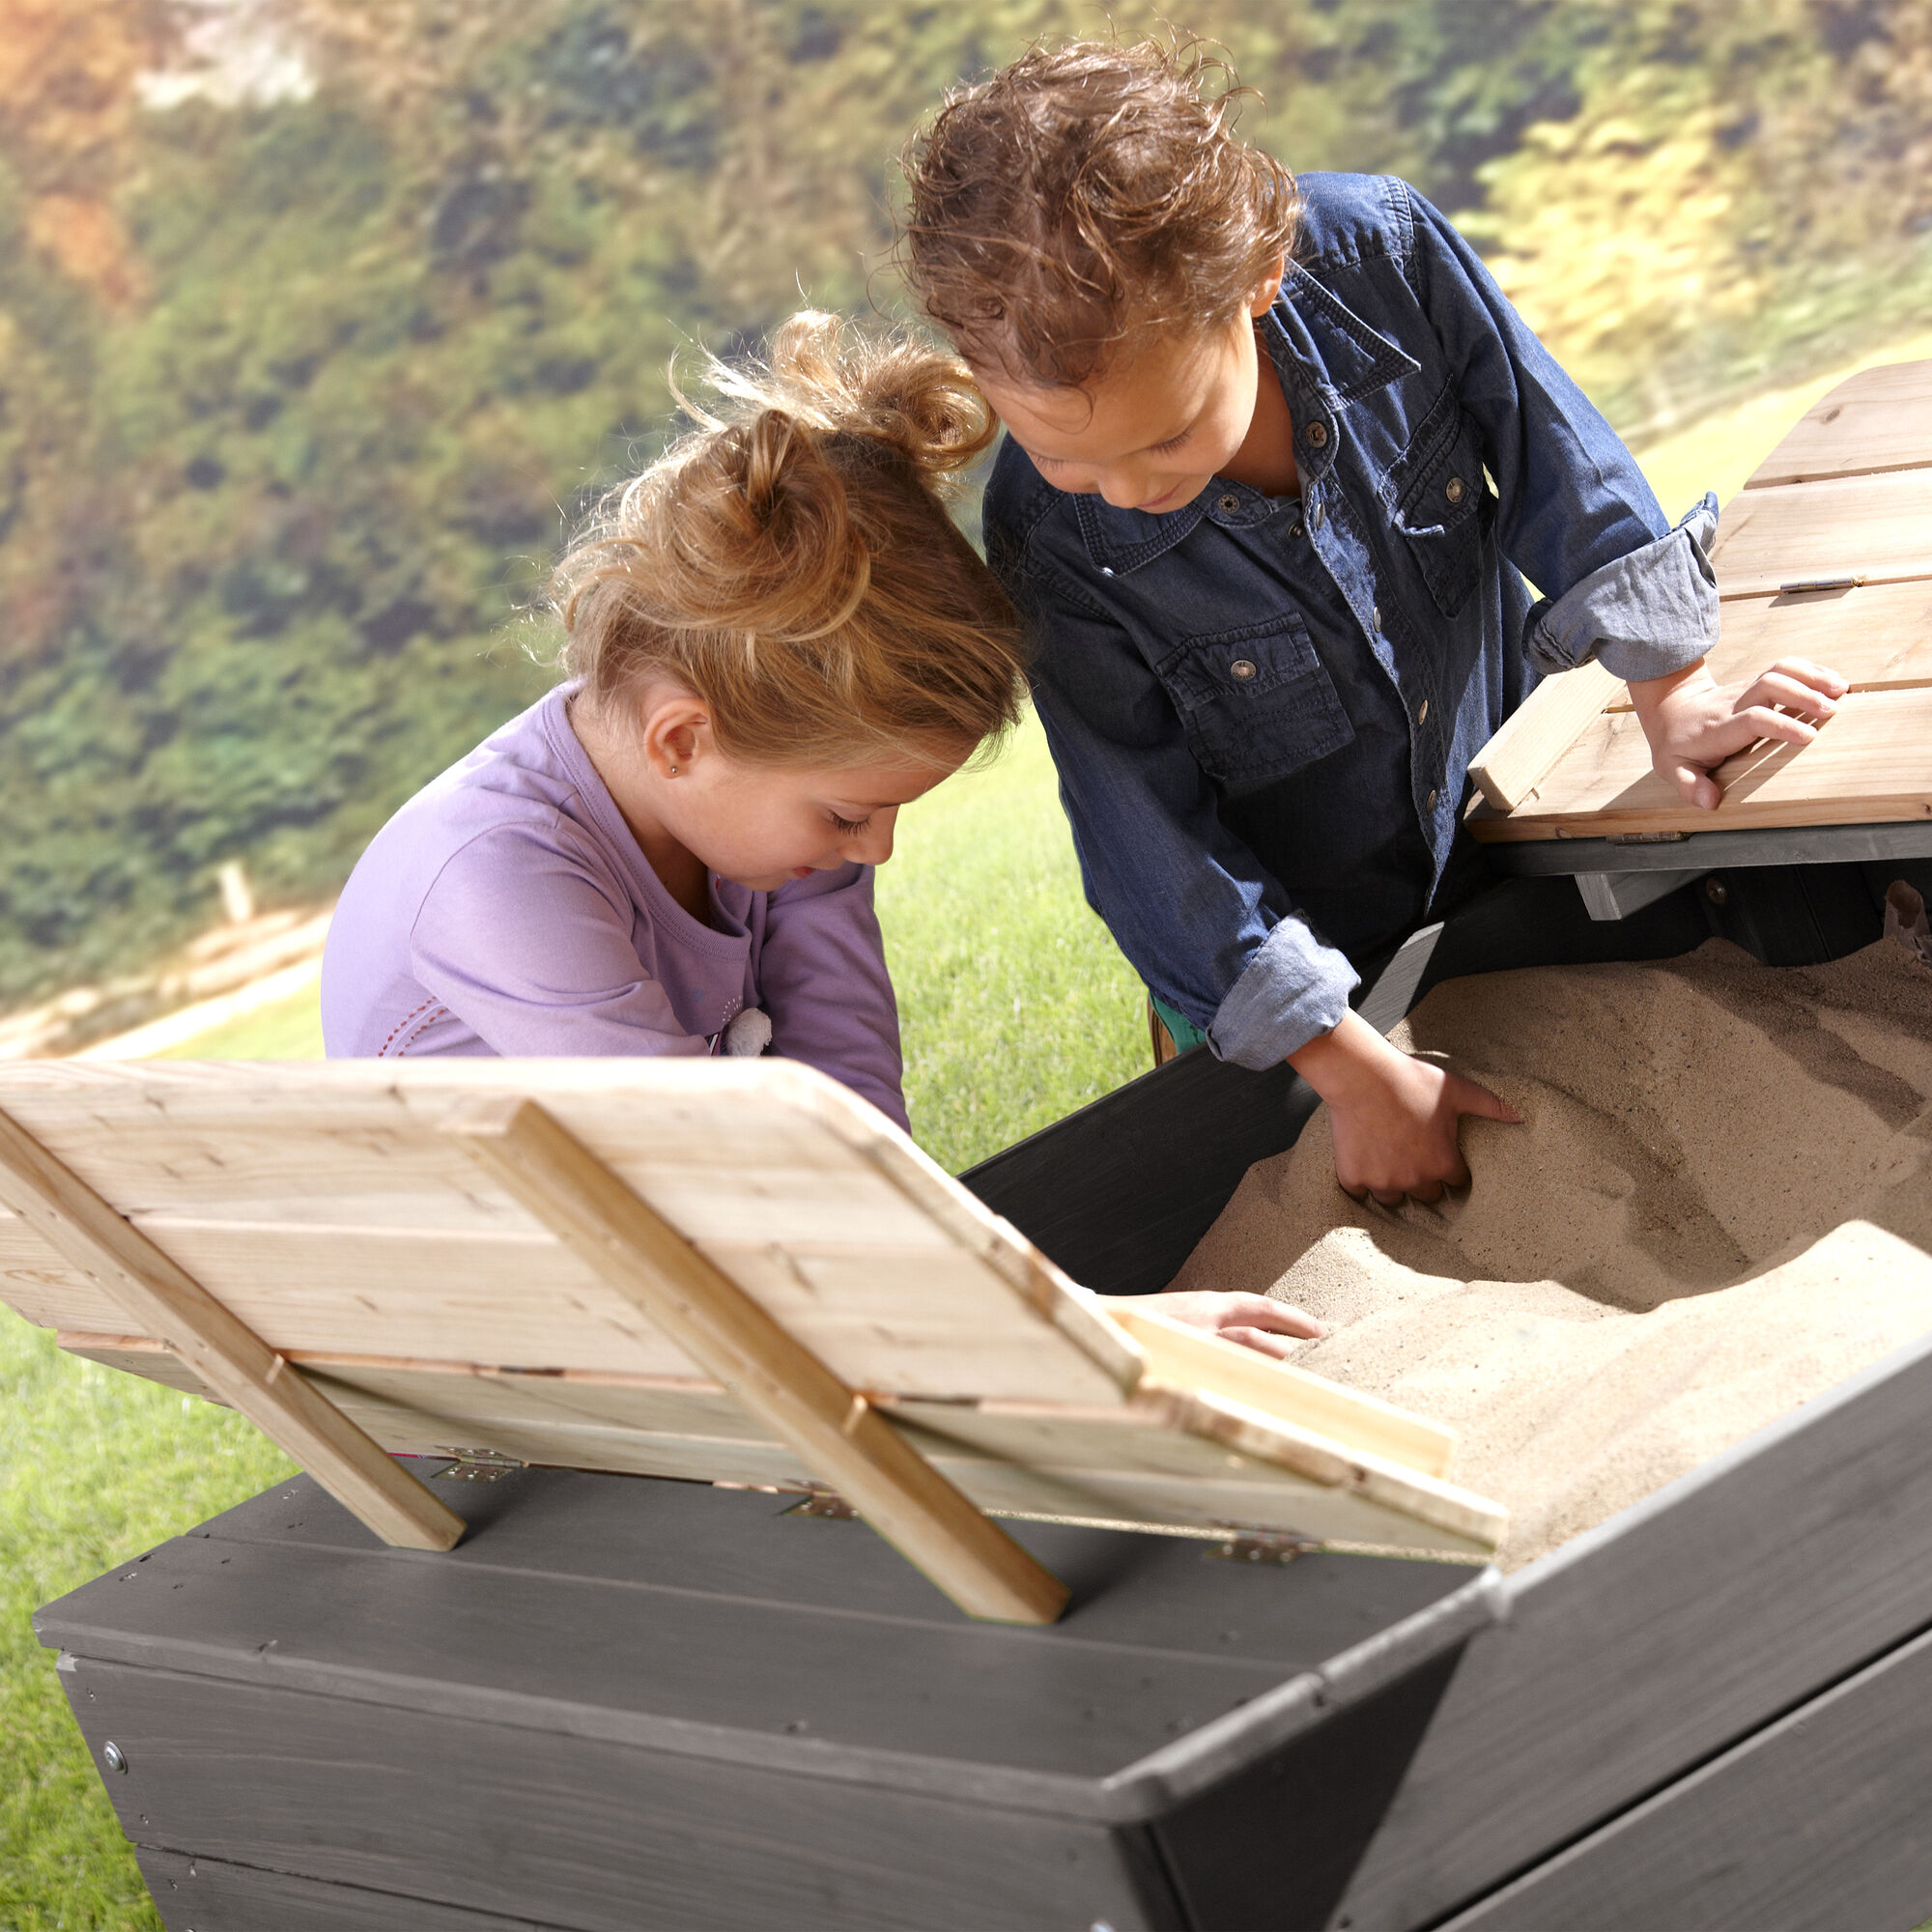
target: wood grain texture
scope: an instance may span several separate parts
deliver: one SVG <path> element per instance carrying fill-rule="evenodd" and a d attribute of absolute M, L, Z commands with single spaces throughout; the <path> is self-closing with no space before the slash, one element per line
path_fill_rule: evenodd
<path fill-rule="evenodd" d="M 1932 465 L 1932 360 L 1867 369 L 1840 384 L 1809 409 L 1747 480 L 1747 489 Z"/>
<path fill-rule="evenodd" d="M 539 1220 L 720 1383 L 969 1614 L 1002 1622 L 1050 1623 L 1065 1606 L 1067 1591 L 965 1498 L 859 1395 L 533 1101 L 499 1095 L 457 1110 L 443 1126 Z"/>
<path fill-rule="evenodd" d="M 1435 1476 L 1447 1476 L 1458 1438 L 1453 1430 L 1376 1398 L 1187 1326 L 1147 1305 L 1124 1299 L 1105 1304 L 1105 1313 L 1130 1335 L 1147 1354 L 1151 1378 L 1240 1403 L 1277 1420 L 1376 1453 L 1387 1461 Z"/>
<path fill-rule="evenodd" d="M 1932 469 L 1911 469 L 1881 474 L 1847 476 L 1744 492 L 1726 503 L 1710 554 L 1723 599 L 1776 593 L 1785 584 L 1858 576 L 1871 582 L 1932 578 Z"/>
<path fill-rule="evenodd" d="M 850 1789 L 830 1781 L 631 1748 L 563 1732 L 434 1716 L 333 1697 L 291 1698 L 269 1688 L 90 1662 L 83 1673 L 98 1701 L 77 1707 L 94 1748 L 113 1735 L 131 1768 L 109 1786 L 125 1829 L 156 1846 L 544 1923 L 567 1903 L 571 1932 L 637 1932 L 641 1925 L 698 1932 L 887 1932 L 957 1922 L 964 1901 L 985 1932 L 1030 1932 L 1042 1921 L 1167 1932 L 1149 1911 L 1111 1832 L 1062 1818 L 952 1804 L 875 1787 L 856 1805 Z"/>
<path fill-rule="evenodd" d="M 16 1122 L 0 1112 L 0 1187 L 13 1210 L 71 1266 L 85 1271 L 124 1313 L 128 1323 L 152 1334 L 387 1542 L 415 1548 L 444 1550 L 462 1537 L 462 1522 L 212 1294 L 60 1162 Z"/>
<path fill-rule="evenodd" d="M 1467 816 L 1468 829 L 1481 842 L 1612 836 L 1643 832 L 1705 832 L 1754 827 L 1869 823 L 1932 818 L 1932 689 L 1852 694 L 1807 747 L 1761 745 L 1725 762 L 1717 772 L 1724 797 L 1715 811 L 1683 803 L 1670 782 L 1652 770 L 1649 748 L 1634 713 L 1611 713 L 1599 720 L 1549 774 L 1532 800 L 1505 817 L 1479 804 Z"/>
<path fill-rule="evenodd" d="M 676 1348 L 438 1132 L 435 1123 L 465 1094 L 528 1085 L 557 1104 L 631 1186 L 753 1293 L 850 1385 L 942 1397 L 987 1392 L 1013 1399 L 1116 1400 L 1139 1372 L 1135 1350 L 1049 1263 L 844 1090 L 796 1065 L 769 1061 L 692 1067 L 675 1062 L 584 1063 L 334 1065 L 299 1067 L 25 1063 L 0 1070 L 0 1102 L 277 1349 L 693 1374 Z M 16 1224 L 0 1218 L 0 1295 L 43 1325 L 103 1333 L 122 1325 L 99 1292 Z"/>
<path fill-rule="evenodd" d="M 1924 1800 L 1932 1784 L 1932 1636 L 1920 1636 L 1786 1716 L 1449 1922 L 1442 1932 L 1624 1932 L 1631 1926 L 1683 1924 L 1707 1932 L 1833 1932 L 1846 1926 L 1912 1932 L 1932 1905 L 1932 1818 Z"/>
<path fill-rule="evenodd" d="M 1932 1398 L 1932 1338 L 1817 1399 L 1630 1510 L 1505 1580 L 1501 1621 L 1470 1640 L 1396 1799 L 1329 1923 L 1361 1932 L 1410 1932 L 1482 1897 L 1562 1843 L 1587 1833 L 1921 1631 L 1932 1595 L 1932 1445 L 1922 1421 Z"/>
<path fill-rule="evenodd" d="M 1599 714 L 1628 693 L 1624 683 L 1593 660 L 1561 674 L 1546 677 L 1470 761 L 1469 772 L 1483 797 L 1497 810 L 1508 811 L 1522 803 Z"/>
<path fill-rule="evenodd" d="M 1127 1404 L 1084 1410 L 1057 1406 L 941 1404 L 880 1398 L 879 1412 L 905 1434 L 923 1457 L 980 1508 L 992 1514 L 1107 1524 L 1264 1530 L 1339 1546 L 1399 1548 L 1467 1560 L 1492 1550 L 1506 1520 L 1494 1505 L 1447 1484 L 1413 1480 L 1416 1464 L 1372 1457 L 1252 1407 L 1200 1403 L 1189 1390 L 1145 1385 Z M 538 1372 L 308 1354 L 298 1360 L 316 1386 L 389 1451 L 429 1457 L 482 1450 L 538 1465 L 806 1490 L 828 1480 L 717 1383 L 609 1374 Z M 84 1357 L 192 1391 L 199 1386 L 165 1351 L 139 1338 L 62 1335 L 62 1346 Z"/>
<path fill-rule="evenodd" d="M 1720 685 L 1753 679 L 1783 658 L 1802 658 L 1830 668 L 1849 678 L 1855 691 L 1908 689 L 1932 683 L 1932 580 L 1862 585 L 1846 590 L 1728 599 L 1721 604 L 1721 637 L 1706 665 Z M 1607 709 L 1629 710 L 1627 694 Z"/>
<path fill-rule="evenodd" d="M 141 1872 L 170 1932 L 576 1932 L 576 1928 L 560 1919 L 505 1918 L 495 1913 L 447 1906 L 429 1900 L 307 1879 L 203 1857 L 190 1857 L 136 1845 Z"/>

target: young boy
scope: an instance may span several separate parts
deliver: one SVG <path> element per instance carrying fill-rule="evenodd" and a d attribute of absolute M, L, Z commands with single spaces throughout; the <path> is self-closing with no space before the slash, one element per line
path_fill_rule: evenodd
<path fill-rule="evenodd" d="M 905 259 L 913 288 L 972 366 L 1008 430 L 985 498 L 986 554 L 1035 634 L 1035 687 L 1092 901 L 1141 976 L 1172 1031 L 1249 1068 L 1288 1059 L 1330 1105 L 1338 1180 L 1353 1195 L 1432 1200 L 1468 1178 L 1457 1146 L 1461 1115 L 1517 1118 L 1494 1094 L 1394 1049 L 1348 1004 L 1364 961 L 1483 882 L 1480 857 L 1459 830 L 1469 760 L 1537 681 L 1596 657 L 1630 687 L 1658 766 L 1696 804 L 1719 802 L 1711 768 L 1758 738 L 1805 743 L 1847 687 L 1834 673 L 1788 660 L 1747 687 L 1719 690 L 1701 665 L 1719 631 L 1711 497 L 1673 530 L 1626 449 L 1516 314 L 1471 249 L 1422 197 L 1395 179 L 1290 173 L 1233 135 L 1197 57 L 1150 43 L 1039 48 L 947 105 L 909 150 Z"/>

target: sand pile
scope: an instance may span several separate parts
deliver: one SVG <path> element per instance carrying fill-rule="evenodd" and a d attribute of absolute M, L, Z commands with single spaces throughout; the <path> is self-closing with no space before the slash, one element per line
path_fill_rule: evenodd
<path fill-rule="evenodd" d="M 1499 1560 L 1514 1568 L 1609 1516 L 1932 1326 L 1932 971 L 1893 941 L 1823 968 L 1770 970 L 1716 940 L 1685 959 L 1661 964 L 1529 970 L 1449 982 L 1431 993 L 1395 1038 L 1485 1082 L 1515 1104 L 1528 1124 L 1463 1123 L 1472 1187 L 1438 1209 L 1354 1205 L 1335 1187 L 1325 1111 L 1290 1152 L 1254 1168 L 1173 1286 L 1264 1291 L 1302 1306 L 1334 1331 L 1296 1352 L 1299 1364 L 1452 1425 L 1463 1434 L 1453 1479 L 1510 1507 L 1513 1531 Z"/>

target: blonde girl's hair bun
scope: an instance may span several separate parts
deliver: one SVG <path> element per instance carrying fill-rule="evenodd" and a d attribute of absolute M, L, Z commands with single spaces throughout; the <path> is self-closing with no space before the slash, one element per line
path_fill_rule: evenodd
<path fill-rule="evenodd" d="M 696 428 L 604 505 L 558 569 L 554 594 L 567 633 L 561 662 L 601 706 L 654 674 L 681 682 L 710 703 L 721 747 L 748 760 L 838 764 L 909 741 L 981 742 L 1016 721 L 1025 676 L 1017 621 L 1005 596 L 951 519 L 944 503 L 998 428 L 964 364 L 922 343 L 863 335 L 830 315 L 808 310 L 780 328 L 763 362 L 734 365 L 707 357 L 704 403 L 673 388 Z"/>

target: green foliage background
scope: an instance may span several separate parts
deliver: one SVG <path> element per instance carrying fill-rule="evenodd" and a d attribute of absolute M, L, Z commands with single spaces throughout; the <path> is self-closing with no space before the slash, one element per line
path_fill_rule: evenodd
<path fill-rule="evenodd" d="M 667 359 L 687 339 L 724 349 L 755 337 L 799 300 L 894 308 L 886 209 L 896 144 L 946 87 L 1014 54 L 1032 36 L 1101 29 L 1098 11 L 1050 0 L 807 5 L 785 0 L 243 0 L 174 13 L 165 0 L 0 0 L 0 1007 L 149 957 L 212 917 L 213 867 L 242 856 L 268 900 L 327 895 L 395 804 L 542 687 L 519 611 L 585 496 L 646 453 L 665 422 Z M 1205 0 L 1176 16 L 1222 42 L 1261 92 L 1242 128 L 1295 164 L 1398 170 L 1466 222 L 1524 308 L 1623 426 L 1652 433 L 1760 381 L 1893 329 L 1932 293 L 1932 0 L 1293 0 L 1265 11 Z"/>

